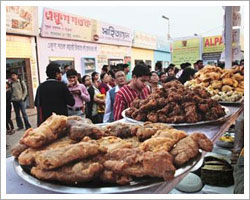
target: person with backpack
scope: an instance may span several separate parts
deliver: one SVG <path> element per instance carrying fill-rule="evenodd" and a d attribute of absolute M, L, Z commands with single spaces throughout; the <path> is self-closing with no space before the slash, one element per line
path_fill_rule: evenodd
<path fill-rule="evenodd" d="M 11 100 L 13 104 L 15 112 L 18 129 L 16 130 L 22 130 L 24 127 L 24 125 L 26 130 L 31 127 L 30 122 L 29 124 L 28 116 L 26 112 L 26 106 L 25 102 L 27 95 L 27 88 L 25 82 L 20 80 L 18 77 L 18 74 L 15 72 L 11 72 L 11 82 L 12 98 Z M 22 121 L 20 113 L 20 111 L 21 111 L 23 119 L 23 121 Z M 24 124 L 23 123 L 24 120 Z"/>

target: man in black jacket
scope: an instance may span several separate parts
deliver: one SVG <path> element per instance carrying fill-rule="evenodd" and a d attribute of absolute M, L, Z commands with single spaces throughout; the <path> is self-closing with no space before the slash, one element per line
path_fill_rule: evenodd
<path fill-rule="evenodd" d="M 64 115 L 68 116 L 67 105 L 73 106 L 75 103 L 75 101 L 72 95 L 69 91 L 67 87 L 64 83 L 57 80 L 56 79 L 57 75 L 60 74 L 60 70 L 59 66 L 61 66 L 55 62 L 51 62 L 47 67 L 46 71 L 47 77 L 48 77 L 46 81 L 40 84 L 36 92 L 35 105 L 37 107 L 38 115 L 38 119 L 37 124 L 39 125 L 49 117 L 53 112 L 60 115 Z"/>

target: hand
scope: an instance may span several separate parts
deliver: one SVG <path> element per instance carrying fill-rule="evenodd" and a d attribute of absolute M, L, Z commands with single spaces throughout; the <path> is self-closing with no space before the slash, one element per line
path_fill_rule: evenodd
<path fill-rule="evenodd" d="M 77 95 L 81 95 L 81 91 L 79 90 L 73 90 L 72 93 Z"/>

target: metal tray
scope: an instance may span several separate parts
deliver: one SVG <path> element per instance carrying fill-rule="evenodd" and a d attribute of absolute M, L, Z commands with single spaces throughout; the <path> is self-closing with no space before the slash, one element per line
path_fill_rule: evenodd
<path fill-rule="evenodd" d="M 157 178 L 141 178 L 130 182 L 130 185 L 121 186 L 117 185 L 108 185 L 98 186 L 94 184 L 87 183 L 83 185 L 79 186 L 69 186 L 60 184 L 56 184 L 52 182 L 49 182 L 37 179 L 24 170 L 19 164 L 17 159 L 13 159 L 13 165 L 16 172 L 18 176 L 19 176 L 25 181 L 35 186 L 51 191 L 60 193 L 83 194 L 91 194 L 96 193 L 94 194 L 110 193 L 108 194 L 115 193 L 126 193 L 147 190 L 156 186 L 160 186 L 161 184 L 165 183 L 163 179 Z M 175 178 L 186 172 L 191 169 L 203 158 L 200 152 L 195 159 L 190 160 L 187 164 L 180 168 L 176 170 L 175 174 Z M 172 180 L 168 182 L 171 183 Z"/>
<path fill-rule="evenodd" d="M 206 121 L 202 121 L 194 123 L 166 123 L 167 124 L 174 127 L 187 126 L 203 125 L 204 124 L 216 123 L 223 122 L 232 114 L 228 108 L 224 106 L 221 106 L 225 109 L 226 115 L 222 117 L 215 120 Z M 130 122 L 137 123 L 144 123 L 143 121 L 139 121 L 128 117 L 125 115 L 125 112 L 130 108 L 125 109 L 122 113 L 122 117 L 128 121 Z"/>

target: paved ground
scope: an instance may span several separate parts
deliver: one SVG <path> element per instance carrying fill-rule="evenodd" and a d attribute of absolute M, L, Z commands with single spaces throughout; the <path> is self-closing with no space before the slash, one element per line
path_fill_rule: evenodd
<path fill-rule="evenodd" d="M 17 143 L 24 133 L 25 129 L 18 131 L 16 130 L 17 128 L 15 117 L 15 113 L 13 111 L 12 114 L 12 120 L 16 131 L 15 132 L 13 135 L 6 135 L 6 142 L 7 146 L 6 153 L 6 157 L 12 156 L 11 155 L 10 151 L 13 146 Z M 29 121 L 32 127 L 35 128 L 37 124 L 37 113 L 35 108 L 33 109 L 28 109 L 26 110 L 28 115 Z"/>

